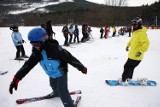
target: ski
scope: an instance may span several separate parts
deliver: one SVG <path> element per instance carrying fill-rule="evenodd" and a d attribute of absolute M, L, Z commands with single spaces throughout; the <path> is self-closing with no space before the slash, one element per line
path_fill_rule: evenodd
<path fill-rule="evenodd" d="M 68 45 L 70 46 L 65 46 L 63 47 L 70 48 L 77 48 L 74 46 Z"/>
<path fill-rule="evenodd" d="M 5 74 L 9 72 L 7 71 L 0 71 L 0 75 L 4 75 Z"/>
<path fill-rule="evenodd" d="M 23 104 L 30 103 L 43 100 L 47 99 L 51 99 L 47 97 L 47 95 L 44 96 L 42 96 L 29 98 L 20 99 L 16 100 L 16 103 L 19 104 Z M 81 90 L 76 90 L 78 91 L 74 91 L 70 92 L 70 95 L 81 94 Z M 79 99 L 76 99 L 76 104 L 75 102 L 76 106 L 78 103 L 77 102 L 80 102 L 78 101 L 77 100 Z"/>
<path fill-rule="evenodd" d="M 81 96 L 77 96 L 77 97 L 74 103 L 74 107 L 77 107 L 81 99 Z"/>
<path fill-rule="evenodd" d="M 11 60 L 20 61 L 18 62 L 22 61 L 27 61 L 29 59 L 18 59 L 20 60 L 12 59 L 8 59 Z"/>

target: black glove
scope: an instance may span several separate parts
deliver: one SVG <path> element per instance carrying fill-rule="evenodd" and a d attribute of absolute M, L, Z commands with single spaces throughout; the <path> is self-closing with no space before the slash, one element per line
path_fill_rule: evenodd
<path fill-rule="evenodd" d="M 26 43 L 23 39 L 22 42 L 22 43 Z"/>
<path fill-rule="evenodd" d="M 19 41 L 18 40 L 17 44 L 21 44 L 23 42 Z"/>
<path fill-rule="evenodd" d="M 129 51 L 129 47 L 127 45 L 126 50 L 127 51 Z"/>
<path fill-rule="evenodd" d="M 87 69 L 88 68 L 84 67 L 81 72 L 85 74 L 87 74 Z"/>
<path fill-rule="evenodd" d="M 9 93 L 12 94 L 13 93 L 13 89 L 14 87 L 16 91 L 17 90 L 19 81 L 19 79 L 16 79 L 14 76 L 13 80 L 10 85 L 9 89 Z"/>
<path fill-rule="evenodd" d="M 136 55 L 136 57 L 140 57 L 141 53 L 142 52 L 137 52 Z"/>

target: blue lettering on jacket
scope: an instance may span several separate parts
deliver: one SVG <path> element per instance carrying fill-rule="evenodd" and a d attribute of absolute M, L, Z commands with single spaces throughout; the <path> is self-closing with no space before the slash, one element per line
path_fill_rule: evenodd
<path fill-rule="evenodd" d="M 43 58 L 44 59 L 40 61 L 40 64 L 42 68 L 43 68 L 47 75 L 53 78 L 57 78 L 63 75 L 65 73 L 63 73 L 61 68 L 60 65 L 60 60 L 52 60 L 54 59 L 50 60 L 48 59 L 46 53 L 46 51 L 42 50 L 41 55 L 42 53 Z"/>

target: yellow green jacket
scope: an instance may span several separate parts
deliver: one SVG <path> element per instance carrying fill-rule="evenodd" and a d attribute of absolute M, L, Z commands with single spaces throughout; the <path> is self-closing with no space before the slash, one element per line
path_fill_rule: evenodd
<path fill-rule="evenodd" d="M 116 32 L 116 28 L 114 26 L 112 30 L 114 32 Z"/>
<path fill-rule="evenodd" d="M 147 32 L 147 28 L 145 27 L 141 27 L 143 28 L 135 31 L 134 31 L 130 40 L 127 45 L 129 48 L 128 58 L 135 60 L 142 60 L 144 56 L 144 52 L 146 52 L 148 50 L 150 42 L 149 44 L 149 40 L 146 33 Z M 138 52 L 141 52 L 141 55 L 138 57 L 136 57 L 136 53 Z"/>

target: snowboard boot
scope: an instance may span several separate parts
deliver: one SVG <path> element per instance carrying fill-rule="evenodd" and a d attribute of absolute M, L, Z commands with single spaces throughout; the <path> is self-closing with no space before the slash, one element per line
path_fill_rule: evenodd
<path fill-rule="evenodd" d="M 138 83 L 142 85 L 147 85 L 147 78 L 141 78 L 137 79 Z"/>
<path fill-rule="evenodd" d="M 124 86 L 128 86 L 128 80 L 124 81 L 123 82 L 122 78 L 119 78 L 118 80 L 118 84 L 122 84 Z"/>

